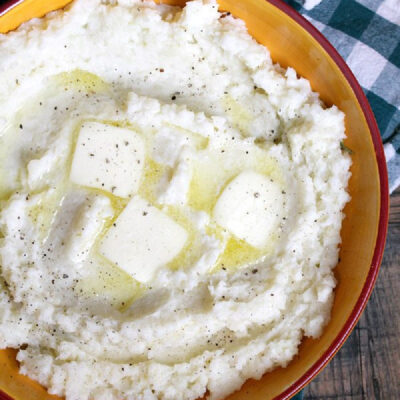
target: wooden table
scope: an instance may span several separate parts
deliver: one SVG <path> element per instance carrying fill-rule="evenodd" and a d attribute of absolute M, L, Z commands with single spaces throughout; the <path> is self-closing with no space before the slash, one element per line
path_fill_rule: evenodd
<path fill-rule="evenodd" d="M 386 247 L 381 268 L 376 285 L 366 308 L 358 324 L 342 348 L 325 369 L 304 391 L 304 400 L 400 400 L 400 188 L 391 196 L 390 219 Z"/>

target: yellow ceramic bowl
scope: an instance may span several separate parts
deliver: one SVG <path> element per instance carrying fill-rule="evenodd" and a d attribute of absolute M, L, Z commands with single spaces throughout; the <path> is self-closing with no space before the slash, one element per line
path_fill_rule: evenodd
<path fill-rule="evenodd" d="M 379 133 L 372 111 L 359 85 L 343 60 L 322 35 L 297 13 L 280 0 L 219 0 L 220 7 L 245 20 L 249 31 L 255 39 L 268 47 L 274 60 L 285 67 L 290 66 L 311 82 L 313 89 L 319 93 L 327 105 L 336 104 L 346 114 L 347 145 L 354 150 L 352 172 L 349 188 L 352 199 L 345 209 L 346 217 L 343 224 L 340 262 L 335 271 L 338 282 L 331 320 L 320 339 L 316 340 L 307 339 L 302 342 L 298 356 L 285 368 L 266 373 L 260 381 L 249 380 L 240 391 L 230 396 L 230 400 L 251 400 L 288 399 L 312 379 L 328 362 L 338 350 L 352 330 L 366 304 L 376 279 L 383 252 L 388 219 L 388 193 L 386 165 Z M 14 350 L 0 351 L 0 389 L 15 400 L 39 400 L 54 399 L 38 384 L 19 374 Z M 50 11 L 66 5 L 68 0 L 27 0 L 8 2 L 0 12 L 0 32 L 6 32 L 15 28 L 28 19 L 41 16 Z M 183 5 L 185 0 L 165 0 L 167 4 Z M 7 399 L 6 395 L 0 393 L 0 399 Z"/>

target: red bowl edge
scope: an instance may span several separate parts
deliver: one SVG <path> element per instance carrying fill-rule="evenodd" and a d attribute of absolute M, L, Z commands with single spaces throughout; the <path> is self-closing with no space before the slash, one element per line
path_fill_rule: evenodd
<path fill-rule="evenodd" d="M 380 182 L 381 203 L 380 206 L 380 217 L 378 229 L 377 238 L 370 270 L 360 296 L 352 312 L 345 325 L 339 333 L 335 340 L 323 355 L 308 371 L 281 394 L 272 400 L 285 400 L 289 399 L 297 393 L 313 379 L 323 369 L 339 350 L 354 328 L 367 304 L 377 278 L 384 250 L 387 232 L 389 213 L 389 196 L 387 167 L 382 143 L 379 130 L 373 113 L 369 103 L 363 91 L 351 70 L 343 59 L 336 50 L 322 34 L 308 21 L 295 10 L 281 0 L 266 0 L 285 13 L 312 35 L 332 58 L 346 78 L 353 90 L 362 109 L 370 130 L 377 160 Z M 0 16 L 15 6 L 23 0 L 9 0 L 0 6 Z M 5 393 L 0 391 L 0 400 L 14 400 Z"/>
<path fill-rule="evenodd" d="M 23 1 L 24 0 L 7 0 L 3 2 L 0 5 L 0 16 L 4 14 L 19 3 Z"/>
<path fill-rule="evenodd" d="M 13 399 L 5 393 L 1 391 L 0 392 L 0 400 L 15 400 Z"/>

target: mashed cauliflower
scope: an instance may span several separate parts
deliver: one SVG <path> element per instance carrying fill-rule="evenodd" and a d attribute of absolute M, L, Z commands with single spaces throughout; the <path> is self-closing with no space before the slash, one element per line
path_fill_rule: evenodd
<path fill-rule="evenodd" d="M 135 0 L 104 1 L 77 0 L 65 10 L 27 23 L 15 32 L 0 36 L 0 232 L 0 348 L 17 348 L 21 372 L 68 400 L 145 399 L 221 399 L 237 389 L 249 378 L 259 379 L 268 370 L 287 365 L 296 353 L 303 335 L 318 338 L 329 319 L 335 284 L 333 269 L 337 263 L 343 207 L 350 198 L 346 191 L 351 158 L 341 151 L 340 142 L 345 138 L 344 115 L 334 106 L 326 109 L 307 81 L 271 62 L 268 50 L 250 38 L 243 22 L 220 12 L 215 1 L 192 1 L 183 9 Z"/>

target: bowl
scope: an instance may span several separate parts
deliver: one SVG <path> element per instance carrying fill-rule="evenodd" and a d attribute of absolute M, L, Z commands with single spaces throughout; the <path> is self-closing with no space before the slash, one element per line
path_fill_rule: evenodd
<path fill-rule="evenodd" d="M 259 42 L 269 48 L 273 60 L 285 67 L 291 66 L 302 76 L 310 80 L 313 90 L 320 93 L 322 100 L 328 105 L 336 104 L 345 114 L 345 122 L 348 138 L 344 143 L 354 151 L 349 188 L 351 199 L 344 211 L 346 215 L 341 231 L 342 241 L 339 263 L 335 270 L 337 285 L 331 320 L 318 340 L 304 339 L 294 360 L 285 368 L 280 368 L 266 374 L 259 380 L 248 380 L 240 390 L 230 396 L 228 400 L 240 400 L 245 398 L 250 400 L 289 399 L 319 373 L 340 348 L 356 324 L 367 302 L 376 280 L 383 253 L 388 221 L 388 189 L 386 165 L 379 131 L 368 101 L 348 66 L 326 39 L 307 21 L 281 0 L 219 0 L 220 8 L 244 20 L 251 35 Z M 8 349 L 0 352 L 0 389 L 5 393 L 0 395 L 0 399 L 33 400 L 58 399 L 49 395 L 43 387 L 18 373 L 15 350 Z M 6 32 L 15 28 L 28 19 L 41 16 L 50 11 L 65 6 L 69 0 L 26 0 L 22 1 L 8 1 L 0 9 L 0 32 Z M 184 6 L 185 0 L 166 0 L 161 2 L 176 5 Z"/>

